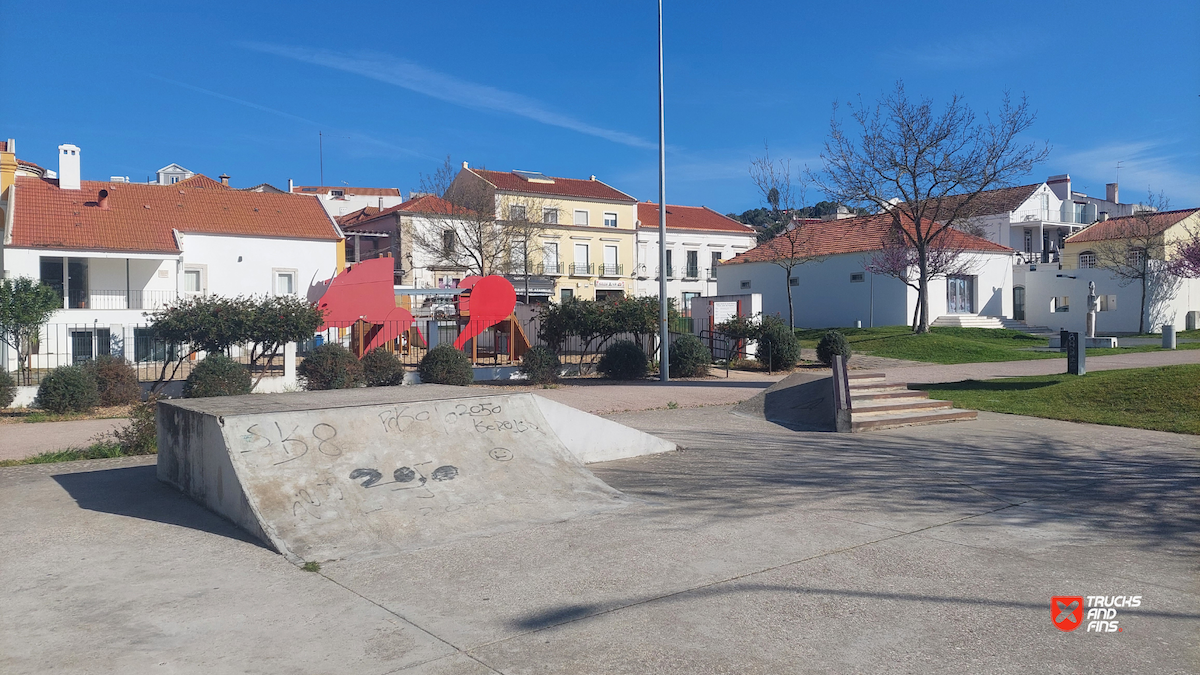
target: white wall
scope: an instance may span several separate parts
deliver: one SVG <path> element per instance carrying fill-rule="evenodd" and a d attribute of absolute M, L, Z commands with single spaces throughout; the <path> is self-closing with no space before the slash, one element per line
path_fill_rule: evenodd
<path fill-rule="evenodd" d="M 337 244 L 333 241 L 325 241 L 198 234 L 181 234 L 182 266 L 205 265 L 207 293 L 225 296 L 273 294 L 273 270 L 295 270 L 297 274 L 297 294 L 303 297 L 311 283 L 328 279 L 336 273 Z"/>
<path fill-rule="evenodd" d="M 339 216 L 345 215 L 369 206 L 384 209 L 401 204 L 404 200 L 399 196 L 367 196 L 347 194 L 344 198 L 336 198 L 326 194 L 309 195 L 319 199 L 323 207 L 329 215 L 335 218 Z"/>
<path fill-rule="evenodd" d="M 875 275 L 865 271 L 866 256 L 856 253 L 832 256 L 821 262 L 809 263 L 793 268 L 792 275 L 799 283 L 791 288 L 796 325 L 800 327 L 851 327 L 861 320 L 863 327 L 909 324 L 916 306 L 917 292 L 894 278 Z M 788 316 L 784 268 L 772 263 L 740 263 L 718 267 L 717 293 L 722 294 L 761 293 L 763 297 L 763 314 L 778 316 L 786 321 Z M 975 278 L 975 308 L 977 314 L 1011 317 L 1012 301 L 1011 255 L 1005 254 L 971 254 L 972 264 L 971 273 Z M 945 313 L 947 308 L 945 279 L 935 279 L 930 284 L 930 322 Z M 863 273 L 863 282 L 851 281 L 851 274 Z M 750 288 L 742 288 L 743 281 L 750 281 Z"/>
<path fill-rule="evenodd" d="M 1043 325 L 1055 330 L 1085 331 L 1086 325 L 1088 282 L 1095 281 L 1098 295 L 1116 295 L 1116 309 L 1097 313 L 1097 336 L 1138 332 L 1141 286 L 1136 282 L 1123 287 L 1108 271 L 1099 268 L 1089 269 L 1058 270 L 1056 265 L 1042 264 L 1034 271 L 1018 267 L 1015 282 L 1026 288 L 1026 322 L 1031 325 Z M 1179 279 L 1163 275 L 1157 292 L 1147 291 L 1146 332 L 1161 332 L 1162 323 L 1173 323 L 1177 330 L 1184 330 L 1187 311 L 1200 311 L 1200 279 Z M 1069 312 L 1052 311 L 1052 298 L 1069 296 Z"/>

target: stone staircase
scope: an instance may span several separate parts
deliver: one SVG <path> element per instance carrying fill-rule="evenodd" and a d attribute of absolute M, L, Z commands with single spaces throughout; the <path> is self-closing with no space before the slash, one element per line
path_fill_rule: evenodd
<path fill-rule="evenodd" d="M 975 410 L 954 409 L 950 401 L 931 400 L 924 391 L 908 389 L 907 384 L 887 384 L 883 373 L 850 373 L 847 377 L 851 402 L 850 411 L 850 431 L 855 432 L 960 421 L 974 420 L 978 417 Z"/>
<path fill-rule="evenodd" d="M 930 324 L 935 327 L 955 327 L 974 328 L 1007 329 L 1033 334 L 1058 334 L 1046 326 L 1029 326 L 1025 322 L 1003 317 L 987 316 L 968 314 L 947 314 L 938 317 Z"/>

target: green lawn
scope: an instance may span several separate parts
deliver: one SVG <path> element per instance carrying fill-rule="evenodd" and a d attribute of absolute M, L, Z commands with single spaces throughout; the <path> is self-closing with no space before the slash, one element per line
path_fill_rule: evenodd
<path fill-rule="evenodd" d="M 1033 416 L 1070 421 L 1112 425 L 1200 435 L 1200 365 L 1190 365 L 1094 372 L 1081 377 L 1068 375 L 1037 376 L 910 386 L 927 391 L 932 398 L 952 401 L 956 407 Z"/>
<path fill-rule="evenodd" d="M 82 449 L 71 449 L 42 453 L 38 455 L 22 459 L 0 460 L 0 467 L 36 464 L 54 463 L 90 459 L 97 459 L 129 456 L 117 443 L 110 441 L 102 441 Z"/>
<path fill-rule="evenodd" d="M 906 326 L 889 326 L 873 328 L 838 328 L 847 338 L 854 353 L 932 363 L 947 364 L 1065 358 L 1061 352 L 1033 351 L 1030 348 L 1047 347 L 1047 339 L 1012 330 L 975 328 L 932 328 L 929 334 L 916 335 Z M 1110 349 L 1087 349 L 1088 356 L 1096 356 L 1123 353 L 1157 351 L 1160 347 L 1152 345 Z M 813 349 L 826 329 L 797 329 L 796 333 L 803 347 Z M 1179 349 L 1200 349 L 1200 343 L 1180 343 Z"/>

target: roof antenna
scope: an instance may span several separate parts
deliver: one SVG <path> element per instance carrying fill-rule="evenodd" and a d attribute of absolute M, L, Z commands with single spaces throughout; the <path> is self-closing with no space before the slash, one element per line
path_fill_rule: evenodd
<path fill-rule="evenodd" d="M 324 183 L 323 174 L 323 132 L 319 131 L 319 146 L 320 168 L 320 184 L 323 188 Z"/>
<path fill-rule="evenodd" d="M 1119 160 L 1116 165 L 1116 173 L 1115 182 L 1119 183 L 1119 171 L 1123 162 L 1123 160 Z"/>

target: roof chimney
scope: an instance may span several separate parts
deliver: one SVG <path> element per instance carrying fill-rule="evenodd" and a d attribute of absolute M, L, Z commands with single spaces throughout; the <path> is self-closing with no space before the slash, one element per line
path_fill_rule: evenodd
<path fill-rule="evenodd" d="M 98 199 L 97 204 L 100 209 L 105 210 L 109 210 L 109 206 L 108 202 L 109 192 L 105 189 L 100 189 L 98 195 Z"/>
<path fill-rule="evenodd" d="M 1119 203 L 1118 195 L 1118 183 L 1115 182 L 1106 184 L 1106 200 L 1113 203 Z"/>
<path fill-rule="evenodd" d="M 229 186 L 230 175 L 222 173 L 219 177 L 223 185 Z"/>
<path fill-rule="evenodd" d="M 288 190 L 287 190 L 289 194 L 293 192 L 294 192 L 294 186 L 293 179 L 289 178 L 288 181 L 287 186 L 288 184 Z"/>
<path fill-rule="evenodd" d="M 596 177 L 594 174 L 590 176 L 590 180 L 592 181 L 596 181 Z"/>
<path fill-rule="evenodd" d="M 1098 215 L 1098 221 L 1101 222 L 1107 221 L 1109 218 L 1109 214 L 1105 211 L 1101 211 Z"/>
<path fill-rule="evenodd" d="M 71 144 L 64 144 L 59 146 L 59 169 L 58 176 L 60 189 L 78 190 L 81 186 L 80 173 L 80 148 Z"/>
<path fill-rule="evenodd" d="M 462 162 L 462 167 L 463 169 L 467 169 L 469 168 L 467 160 Z"/>

